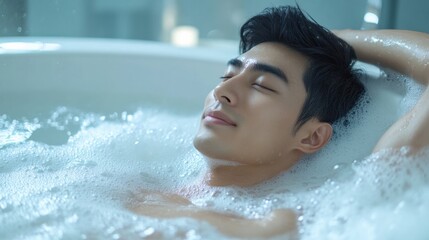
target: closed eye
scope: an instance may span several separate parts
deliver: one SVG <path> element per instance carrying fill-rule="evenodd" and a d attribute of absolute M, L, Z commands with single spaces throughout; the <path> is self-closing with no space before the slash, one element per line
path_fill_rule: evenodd
<path fill-rule="evenodd" d="M 223 81 L 228 80 L 228 79 L 234 77 L 232 76 L 222 76 L 219 78 Z"/>
<path fill-rule="evenodd" d="M 256 88 L 270 91 L 275 93 L 278 91 L 275 91 L 275 90 L 265 86 L 257 83 L 253 83 L 252 86 L 254 86 Z"/>

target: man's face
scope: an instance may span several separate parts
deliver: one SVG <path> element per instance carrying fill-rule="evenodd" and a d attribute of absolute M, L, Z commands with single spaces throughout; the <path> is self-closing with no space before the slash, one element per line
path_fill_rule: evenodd
<path fill-rule="evenodd" d="M 306 97 L 303 81 L 303 75 L 308 64 L 307 59 L 299 53 L 283 45 L 276 43 L 267 42 L 258 45 L 237 58 L 230 61 L 220 84 L 212 91 L 208 95 L 206 99 L 200 127 L 194 139 L 194 145 L 204 155 L 211 158 L 225 160 L 243 164 L 265 164 L 282 159 L 287 159 L 289 154 L 294 150 L 298 140 L 294 133 L 294 127 Z"/>

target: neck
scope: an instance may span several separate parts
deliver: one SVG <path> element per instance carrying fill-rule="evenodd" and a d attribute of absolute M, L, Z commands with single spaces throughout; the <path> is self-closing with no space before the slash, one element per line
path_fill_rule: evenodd
<path fill-rule="evenodd" d="M 274 177 L 293 166 L 300 157 L 296 154 L 286 160 L 284 159 L 277 159 L 274 161 L 262 164 L 254 165 L 232 164 L 228 161 L 222 161 L 206 158 L 209 166 L 204 180 L 208 186 L 226 186 L 233 185 L 241 187 L 249 187 L 261 183 Z M 228 162 L 228 164 L 220 164 L 224 162 Z M 213 164 L 214 161 L 217 164 Z"/>

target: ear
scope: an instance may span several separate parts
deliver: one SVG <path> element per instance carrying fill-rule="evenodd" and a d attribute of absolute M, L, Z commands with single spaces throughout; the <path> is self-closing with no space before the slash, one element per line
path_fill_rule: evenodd
<path fill-rule="evenodd" d="M 329 141 L 332 135 L 333 130 L 331 125 L 327 123 L 323 122 L 318 122 L 306 131 L 306 133 L 301 139 L 299 143 L 298 149 L 304 153 L 310 154 L 315 152 L 319 150 L 326 145 Z"/>

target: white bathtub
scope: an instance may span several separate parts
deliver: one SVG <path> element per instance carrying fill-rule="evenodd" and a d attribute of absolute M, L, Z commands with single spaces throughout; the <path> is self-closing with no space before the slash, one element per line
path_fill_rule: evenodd
<path fill-rule="evenodd" d="M 174 106 L 182 110 L 199 110 L 202 105 L 201 101 L 210 90 L 218 81 L 219 77 L 223 72 L 228 59 L 234 57 L 234 53 L 204 48 L 179 48 L 164 44 L 151 42 L 118 40 L 93 40 L 50 38 L 2 38 L 0 42 L 0 70 L 1 74 L 0 89 L 0 105 L 1 113 L 12 115 L 32 115 L 53 106 L 62 104 L 88 108 L 94 111 L 105 110 L 122 110 L 127 107 L 134 107 L 142 103 L 154 103 L 166 106 Z"/>
<path fill-rule="evenodd" d="M 121 208 L 122 203 L 114 197 L 140 185 L 146 169 L 155 164 L 162 164 L 151 173 L 156 175 L 160 170 L 170 171 L 165 181 L 190 174 L 186 168 L 168 169 L 171 160 L 185 160 L 189 163 L 200 159 L 190 145 L 191 133 L 177 132 L 183 123 L 191 121 L 187 117 L 169 123 L 154 141 L 151 134 L 157 131 L 157 122 L 150 122 L 149 130 L 140 130 L 146 126 L 136 126 L 126 121 L 101 123 L 95 127 L 78 131 L 70 143 L 54 146 L 25 141 L 28 135 L 18 141 L 21 145 L 0 145 L 0 213 L 7 217 L 0 217 L 0 236 L 10 239 L 17 238 L 89 238 L 108 239 L 150 237 L 158 236 L 196 239 L 226 237 L 217 235 L 207 225 L 193 221 L 150 221 Z M 59 106 L 73 107 L 85 112 L 107 114 L 114 112 L 134 112 L 137 108 L 146 106 L 162 108 L 180 115 L 190 115 L 197 120 L 206 95 L 218 82 L 227 60 L 236 56 L 234 52 L 205 48 L 178 48 L 162 44 L 142 41 L 41 38 L 2 38 L 0 42 L 0 120 L 7 120 L 10 126 L 0 130 L 0 142 L 14 123 L 14 119 L 30 119 L 48 115 Z M 385 172 L 368 163 L 359 166 L 351 165 L 352 160 L 361 160 L 367 156 L 382 133 L 402 112 L 397 113 L 401 100 L 406 92 L 403 86 L 391 84 L 386 87 L 386 81 L 379 79 L 381 73 L 378 68 L 367 65 L 360 65 L 369 76 L 364 79 L 371 104 L 361 112 L 365 116 L 339 140 L 330 145 L 313 159 L 304 161 L 305 171 L 298 176 L 285 174 L 274 190 L 261 190 L 264 194 L 255 193 L 244 202 L 234 201 L 236 194 L 241 198 L 242 192 L 226 191 L 221 204 L 210 198 L 211 204 L 228 207 L 239 205 L 255 216 L 274 207 L 291 207 L 304 212 L 300 220 L 303 225 L 303 239 L 336 237 L 342 239 L 393 239 L 388 236 L 401 236 L 403 229 L 380 231 L 386 227 L 381 219 L 390 218 L 396 224 L 405 219 L 413 223 L 413 216 L 407 214 L 429 209 L 427 204 L 409 208 L 405 213 L 395 207 L 399 197 L 390 198 L 388 205 L 373 205 L 381 199 L 375 193 L 371 203 L 366 200 L 376 182 L 370 177 Z M 343 183 L 335 183 L 333 173 L 352 168 L 359 169 Z M 322 184 L 328 177 L 332 179 L 319 189 L 312 188 L 301 200 L 302 190 L 287 187 L 291 185 L 305 187 L 310 182 Z M 165 162 L 146 164 L 140 156 L 156 156 Z M 412 230 L 417 228 L 416 239 L 426 234 L 424 227 L 414 224 Z M 171 151 L 165 159 L 164 146 Z M 146 133 L 150 141 L 141 140 Z M 412 195 L 415 201 L 423 195 Z M 393 210 L 400 211 L 399 215 L 392 214 Z M 309 223 L 304 222 L 308 218 L 313 218 Z M 167 145 L 162 141 L 174 141 Z M 208 194 L 216 190 L 208 189 Z M 352 197 L 355 202 L 347 202 Z M 240 211 L 234 207 L 230 211 Z M 422 192 L 416 187 L 416 193 Z"/>

